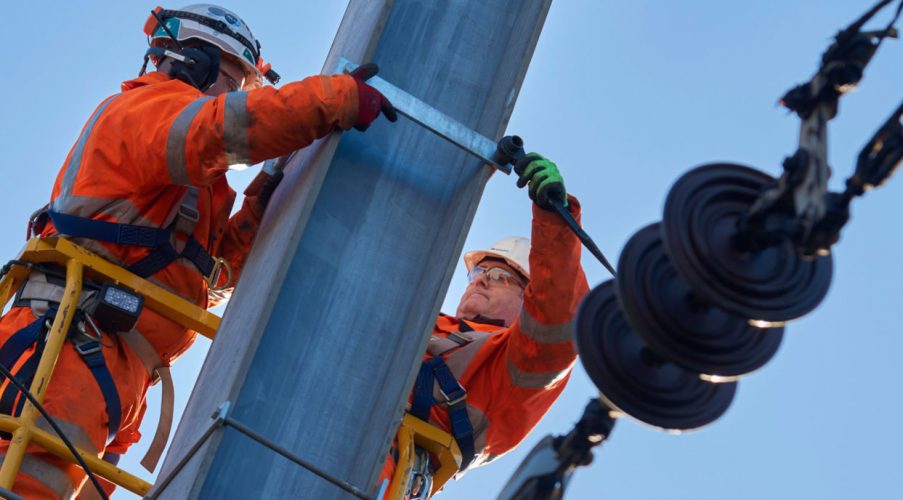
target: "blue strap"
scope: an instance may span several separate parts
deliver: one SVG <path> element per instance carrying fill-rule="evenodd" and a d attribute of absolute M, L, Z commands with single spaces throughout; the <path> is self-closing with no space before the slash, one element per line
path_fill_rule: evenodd
<path fill-rule="evenodd" d="M 102 459 L 103 460 L 114 465 L 118 465 L 122 455 L 109 452 L 104 452 Z"/>
<path fill-rule="evenodd" d="M 36 345 L 36 350 L 15 374 L 18 379 L 27 385 L 31 383 L 43 352 L 45 338 L 40 336 L 44 329 L 45 320 L 54 318 L 56 310 L 51 308 L 41 317 L 13 334 L 0 348 L 0 362 L 10 370 L 29 347 Z M 76 351 L 80 354 L 92 373 L 101 391 L 106 404 L 108 416 L 108 443 L 115 437 L 121 423 L 121 402 L 112 375 L 106 365 L 101 344 L 93 341 L 75 345 Z M 18 416 L 22 409 L 26 398 L 22 397 L 16 402 L 19 390 L 10 383 L 0 398 L 0 413 L 9 415 Z"/>
<path fill-rule="evenodd" d="M 181 255 L 193 263 L 198 270 L 205 276 L 209 276 L 213 271 L 215 264 L 214 260 L 192 235 L 186 242 Z"/>
<path fill-rule="evenodd" d="M 12 335 L 0 348 L 0 364 L 11 371 L 13 367 L 27 349 L 33 345 L 36 341 L 43 328 L 48 315 L 45 315 L 24 327 Z M 0 376 L 0 382 L 6 377 Z"/>
<path fill-rule="evenodd" d="M 203 276 L 209 276 L 213 271 L 215 262 L 193 236 L 188 238 L 181 254 L 177 252 L 173 246 L 168 241 L 140 260 L 127 267 L 129 271 L 139 276 L 146 277 L 155 274 L 180 257 L 188 259 Z"/>
<path fill-rule="evenodd" d="M 430 366 L 442 391 L 449 401 L 448 407 L 452 430 L 452 434 L 456 441 L 462 454 L 462 462 L 460 470 L 465 470 L 475 456 L 473 428 L 466 410 L 466 391 L 457 380 L 441 356 L 437 356 L 424 363 Z"/>
<path fill-rule="evenodd" d="M 39 342 L 35 351 L 22 366 L 15 376 L 27 386 L 31 385 L 43 352 L 44 342 Z M 19 392 L 15 386 L 9 395 L 13 396 L 7 401 L 8 394 L 4 393 L 2 402 L 0 400 L 0 411 L 5 413 L 8 412 L 10 406 Z M 27 398 L 21 395 L 16 402 L 14 410 L 7 413 L 14 416 L 20 416 Z"/>
<path fill-rule="evenodd" d="M 415 383 L 410 413 L 417 418 L 424 421 L 429 421 L 429 413 L 434 402 L 433 397 L 434 376 L 431 367 L 426 363 L 422 363 Z"/>
<path fill-rule="evenodd" d="M 24 354 L 27 349 L 34 345 L 38 344 L 35 352 L 14 375 L 26 385 L 30 384 L 39 359 L 43 350 L 44 342 L 37 342 L 44 330 L 45 320 L 52 317 L 56 310 L 50 309 L 42 316 L 13 334 L 0 348 L 0 363 L 12 372 L 13 367 Z M 19 404 L 14 407 L 19 390 L 12 384 L 8 384 L 0 399 L 0 413 L 15 416 L 20 412 L 25 398 L 21 398 Z M 6 377 L 0 376 L 0 380 Z"/>
<path fill-rule="evenodd" d="M 101 344 L 95 341 L 92 341 L 75 345 L 76 351 L 80 354 L 92 373 L 101 391 L 106 404 L 108 416 L 108 445 L 118 432 L 121 421 L 121 404 L 117 389 L 111 373 L 106 365 Z"/>
<path fill-rule="evenodd" d="M 457 380 L 441 356 L 436 356 L 422 364 L 415 385 L 414 394 L 411 407 L 411 413 L 422 420 L 428 421 L 430 410 L 435 401 L 433 397 L 433 381 L 438 382 L 441 391 L 448 398 L 448 410 L 453 436 L 462 454 L 462 463 L 459 470 L 465 470 L 474 458 L 475 450 L 473 428 L 466 410 L 466 391 Z"/>
<path fill-rule="evenodd" d="M 151 276 L 163 269 L 178 258 L 179 254 L 172 245 L 167 242 L 165 245 L 160 246 L 143 258 L 132 264 L 127 267 L 129 271 L 139 276 L 144 277 Z"/>
<path fill-rule="evenodd" d="M 125 245 L 136 246 L 153 249 L 148 255 L 127 267 L 129 271 L 141 277 L 148 277 L 160 271 L 178 258 L 183 257 L 190 261 L 203 276 L 209 276 L 214 269 L 215 261 L 193 236 L 189 235 L 182 253 L 177 252 L 170 242 L 173 231 L 169 229 L 110 222 L 48 210 L 47 213 L 59 233 L 72 236 Z"/>
<path fill-rule="evenodd" d="M 48 215 L 59 233 L 77 237 L 81 237 L 119 244 L 153 248 L 169 241 L 170 231 L 158 228 L 110 222 L 66 214 L 52 210 L 48 210 Z"/>

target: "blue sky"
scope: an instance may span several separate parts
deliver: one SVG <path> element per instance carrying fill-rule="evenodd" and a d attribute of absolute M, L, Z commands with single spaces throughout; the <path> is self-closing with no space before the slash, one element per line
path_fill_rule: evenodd
<path fill-rule="evenodd" d="M 872 2 L 828 2 L 813 0 L 763 0 L 759 2 L 560 0 L 553 4 L 507 131 L 524 136 L 529 150 L 538 150 L 558 163 L 570 190 L 582 200 L 584 226 L 613 261 L 633 231 L 658 219 L 670 183 L 695 164 L 734 160 L 777 175 L 782 158 L 796 148 L 798 120 L 774 104 L 789 87 L 810 77 L 832 34 L 863 12 Z M 852 220 L 835 249 L 835 275 L 830 294 L 816 311 L 789 326 L 781 349 L 769 366 L 741 381 L 736 399 L 726 415 L 705 430 L 676 437 L 628 421 L 621 421 L 590 467 L 577 471 L 569 499 L 638 499 L 885 498 L 899 495 L 900 403 L 898 355 L 903 349 L 899 288 L 903 272 L 898 219 L 903 186 L 898 179 L 854 202 Z M 4 96 L 0 134 L 5 161 L 0 192 L 6 212 L 0 220 L 2 254 L 12 259 L 24 243 L 26 216 L 47 201 L 54 177 L 83 124 L 98 103 L 137 73 L 146 44 L 141 28 L 154 2 L 13 3 L 5 6 L 5 47 L 0 91 Z M 319 72 L 344 10 L 345 2 L 231 2 L 224 5 L 240 13 L 263 43 L 263 54 L 288 81 Z M 843 98 L 840 114 L 830 127 L 830 162 L 836 172 L 830 185 L 837 190 L 853 168 L 857 152 L 903 98 L 900 43 L 892 40 L 883 45 L 857 91 Z M 564 395 L 519 449 L 449 486 L 443 498 L 485 498 L 495 495 L 525 453 L 545 433 L 566 433 L 596 390 L 578 366 Z M 495 175 L 490 181 L 464 248 L 482 247 L 506 235 L 530 234 L 529 200 L 509 176 Z M 174 366 L 180 404 L 184 404 L 208 346 L 203 339 Z M 465 284 L 463 264 L 453 279 L 443 310 L 452 313 Z M 583 261 L 591 286 L 607 279 L 603 268 L 587 254 Z M 133 472 L 147 443 L 140 443 L 121 464 Z M 239 192 L 255 170 L 231 176 L 230 180 Z M 149 409 L 144 435 L 149 439 L 155 424 L 156 407 Z"/>

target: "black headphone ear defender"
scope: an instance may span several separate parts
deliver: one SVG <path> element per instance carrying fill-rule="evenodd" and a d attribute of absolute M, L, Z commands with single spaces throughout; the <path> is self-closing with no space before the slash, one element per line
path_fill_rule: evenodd
<path fill-rule="evenodd" d="M 170 77 L 184 82 L 203 92 L 210 88 L 216 81 L 219 75 L 220 57 L 220 49 L 211 45 L 205 44 L 195 47 L 189 47 L 176 51 L 169 50 L 161 47 L 151 47 L 146 52 L 142 69 L 140 74 L 144 74 L 149 58 L 154 55 L 158 64 L 164 58 L 170 58 L 172 62 L 168 73 Z"/>

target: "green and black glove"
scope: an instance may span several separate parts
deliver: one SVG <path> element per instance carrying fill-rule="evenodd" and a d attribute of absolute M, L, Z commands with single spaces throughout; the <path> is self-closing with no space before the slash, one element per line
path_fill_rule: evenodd
<path fill-rule="evenodd" d="M 568 207 L 567 194 L 562 177 L 555 163 L 536 153 L 529 153 L 515 163 L 514 170 L 518 176 L 517 187 L 522 188 L 527 184 L 530 198 L 541 208 L 552 211 L 552 202 L 556 201 Z"/>

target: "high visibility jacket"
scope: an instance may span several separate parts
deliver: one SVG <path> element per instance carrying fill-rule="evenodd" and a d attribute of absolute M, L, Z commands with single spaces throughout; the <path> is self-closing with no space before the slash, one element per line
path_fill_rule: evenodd
<path fill-rule="evenodd" d="M 540 209 L 534 203 L 530 256 L 531 279 L 524 292 L 524 302 L 519 318 L 508 328 L 467 321 L 468 328 L 462 328 L 463 320 L 443 314 L 438 317 L 423 362 L 429 361 L 435 354 L 441 356 L 466 392 L 466 410 L 473 429 L 475 456 L 469 467 L 481 466 L 509 451 L 522 441 L 545 414 L 564 388 L 576 359 L 572 321 L 577 308 L 588 287 L 580 262 L 581 244 L 557 214 Z M 435 404 L 430 411 L 430 422 L 452 434 L 448 410 L 437 383 L 434 388 Z M 391 453 L 380 477 L 391 478 L 394 472 L 395 460 Z M 579 201 L 570 196 L 570 212 L 580 221 Z"/>
<path fill-rule="evenodd" d="M 358 112 L 356 82 L 349 76 L 316 76 L 275 89 L 271 87 L 228 93 L 213 98 L 184 83 L 157 71 L 122 84 L 122 92 L 105 100 L 91 116 L 58 175 L 52 193 L 51 211 L 113 222 L 165 228 L 172 224 L 191 186 L 197 189 L 199 217 L 193 228 L 193 236 L 209 254 L 226 258 L 237 278 L 258 227 L 263 210 L 253 195 L 246 198 L 242 208 L 229 219 L 235 195 L 224 176 L 230 165 L 255 163 L 300 149 L 337 128 L 351 128 Z M 147 310 L 137 327 L 167 362 L 181 354 L 193 342 L 194 334 Z M 190 262 L 180 258 L 152 276 L 151 280 L 203 307 L 211 305 L 203 278 Z M 76 238 L 76 242 L 121 265 L 129 265 L 148 255 L 149 249 Z M 48 237 L 58 231 L 49 223 L 41 234 Z"/>
<path fill-rule="evenodd" d="M 197 220 L 190 225 L 191 235 L 209 254 L 227 259 L 237 276 L 257 230 L 263 210 L 262 203 L 250 192 L 240 210 L 229 218 L 235 196 L 224 176 L 230 164 L 258 162 L 297 150 L 337 128 L 349 129 L 357 117 L 357 85 L 350 76 L 319 76 L 273 88 L 229 93 L 212 98 L 162 73 L 151 73 L 122 84 L 122 93 L 106 99 L 93 113 L 69 154 L 54 184 L 50 209 L 55 212 L 116 223 L 166 228 L 172 225 L 190 192 L 196 193 Z M 72 342 L 64 344 L 43 404 L 77 446 L 100 455 L 119 455 L 140 438 L 139 427 L 146 405 L 145 395 L 151 379 L 148 365 L 118 336 L 104 336 L 101 352 L 118 394 L 120 426 L 111 442 L 109 434 L 110 402 Z M 13 490 L 28 498 L 68 498 L 85 483 L 85 475 L 77 466 L 30 446 Z M 191 344 L 194 334 L 145 308 L 136 328 L 151 344 L 166 366 Z M 149 278 L 201 306 L 210 305 L 205 282 L 193 265 L 181 258 Z M 148 249 L 75 238 L 76 242 L 123 266 L 132 264 L 150 254 Z M 0 346 L 37 322 L 31 307 L 14 307 L 0 319 Z M 9 366 L 18 374 L 39 358 L 37 343 L 23 351 Z M 58 231 L 50 222 L 40 233 L 51 237 Z M 3 398 L 17 394 L 1 384 Z M 9 442 L 0 442 L 0 458 Z"/>

